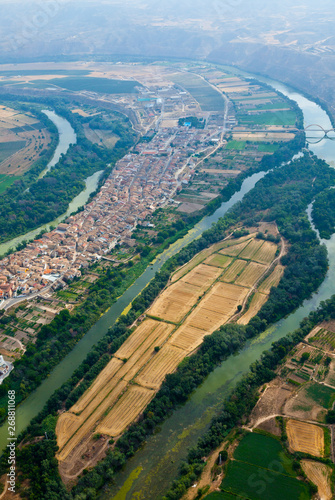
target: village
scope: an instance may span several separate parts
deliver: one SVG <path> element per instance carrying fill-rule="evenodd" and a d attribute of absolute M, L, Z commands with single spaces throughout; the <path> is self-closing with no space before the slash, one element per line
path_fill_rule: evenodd
<path fill-rule="evenodd" d="M 174 202 L 173 196 L 187 185 L 193 173 L 194 156 L 205 151 L 211 151 L 221 139 L 223 125 L 212 130 L 193 128 L 189 122 L 183 124 L 159 129 L 150 142 L 140 142 L 133 151 L 120 160 L 96 197 L 79 213 L 67 219 L 53 230 L 27 245 L 24 249 L 0 260 L 0 298 L 4 301 L 13 297 L 21 297 L 38 293 L 57 282 L 58 287 L 81 275 L 80 269 L 85 268 L 105 255 L 117 244 L 131 239 L 131 234 L 139 222 L 143 223 L 157 208 Z"/>

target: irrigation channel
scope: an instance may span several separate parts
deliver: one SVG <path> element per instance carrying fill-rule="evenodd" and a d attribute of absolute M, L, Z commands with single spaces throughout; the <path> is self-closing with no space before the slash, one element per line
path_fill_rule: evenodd
<path fill-rule="evenodd" d="M 220 403 L 248 369 L 250 364 L 260 357 L 261 353 L 270 347 L 271 343 L 297 328 L 301 320 L 323 300 L 329 298 L 335 291 L 335 234 L 331 240 L 325 242 L 329 253 L 330 266 L 326 279 L 317 293 L 293 314 L 273 327 L 251 342 L 238 354 L 230 358 L 218 367 L 195 392 L 186 404 L 172 415 L 162 426 L 159 432 L 150 438 L 143 448 L 130 460 L 124 470 L 118 475 L 116 484 L 103 494 L 104 499 L 116 498 L 120 500 L 136 499 L 157 500 L 169 486 L 176 476 L 180 463 L 187 455 L 187 448 L 195 444 L 208 426 Z M 182 239 L 176 242 L 157 258 L 135 282 L 110 308 L 78 343 L 68 356 L 58 365 L 36 391 L 29 396 L 16 410 L 17 434 L 25 429 L 33 417 L 37 415 L 53 392 L 66 381 L 85 358 L 90 350 L 105 334 L 122 312 L 146 285 L 169 258 L 200 235 L 221 217 L 237 202 L 243 198 L 265 174 L 261 172 L 250 177 L 244 181 L 241 190 L 212 214 L 201 221 Z M 331 128 L 328 115 L 316 104 L 279 83 L 263 79 L 269 84 L 298 103 L 304 114 L 305 126 L 311 123 L 318 123 L 326 129 Z M 335 160 L 335 142 L 325 140 L 310 147 L 314 153 L 330 162 Z M 0 427 L 0 450 L 5 447 L 7 436 L 7 424 Z"/>
<path fill-rule="evenodd" d="M 50 231 L 52 227 L 56 226 L 72 213 L 76 211 L 87 203 L 90 195 L 92 193 L 97 189 L 100 176 L 103 171 L 99 171 L 85 179 L 85 189 L 74 198 L 70 203 L 66 212 L 51 222 L 43 225 L 25 234 L 8 241 L 0 244 L 0 256 L 11 250 L 24 241 L 29 241 L 33 239 L 42 231 Z M 56 126 L 58 130 L 59 137 L 59 141 L 54 154 L 44 171 L 40 174 L 39 178 L 41 178 L 53 167 L 57 164 L 62 154 L 66 154 L 71 144 L 75 144 L 77 140 L 75 132 L 69 122 L 65 119 L 59 116 L 54 111 L 47 110 L 43 111 Z"/>

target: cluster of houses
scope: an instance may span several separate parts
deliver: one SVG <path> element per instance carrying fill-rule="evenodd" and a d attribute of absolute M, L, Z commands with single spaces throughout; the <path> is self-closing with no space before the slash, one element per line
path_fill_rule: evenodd
<path fill-rule="evenodd" d="M 14 253 L 0 260 L 0 299 L 6 299 L 19 295 L 24 295 L 39 292 L 48 286 L 56 288 L 82 274 L 80 269 L 85 268 L 109 252 L 117 244 L 129 239 L 133 230 L 139 222 L 143 222 L 153 211 L 171 201 L 174 195 L 182 186 L 187 185 L 192 173 L 193 155 L 209 147 L 213 136 L 213 131 L 176 126 L 167 128 L 159 128 L 150 143 L 140 142 L 134 150 L 119 161 L 95 198 L 85 206 L 84 210 L 69 218 L 55 229 L 29 244 L 22 250 Z"/>

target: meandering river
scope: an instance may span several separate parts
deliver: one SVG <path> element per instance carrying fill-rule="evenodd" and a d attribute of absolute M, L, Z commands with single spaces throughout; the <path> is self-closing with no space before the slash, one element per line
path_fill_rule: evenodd
<path fill-rule="evenodd" d="M 128 463 L 124 470 L 118 475 L 116 484 L 102 494 L 104 499 L 113 498 L 119 489 L 116 498 L 126 500 L 134 499 L 157 500 L 168 487 L 176 476 L 180 462 L 187 456 L 187 448 L 195 444 L 208 426 L 220 403 L 246 371 L 251 363 L 258 359 L 263 351 L 271 346 L 271 343 L 298 327 L 300 321 L 323 300 L 329 298 L 335 291 L 335 236 L 330 240 L 325 242 L 329 253 L 330 267 L 326 278 L 317 293 L 294 313 L 246 345 L 243 350 L 220 365 L 194 393 L 187 403 L 173 414 L 162 426 L 160 432 L 151 437 L 145 445 Z M 254 186 L 265 173 L 258 173 L 245 180 L 240 191 L 233 196 L 229 202 L 223 204 L 213 215 L 206 217 L 183 238 L 175 243 L 161 255 L 111 307 L 79 342 L 73 350 L 52 372 L 36 391 L 29 396 L 17 409 L 17 431 L 21 432 L 38 413 L 55 390 L 65 382 L 84 359 L 94 344 L 101 338 L 138 293 L 142 290 L 167 259 L 200 235 L 222 216 Z M 331 127 L 328 115 L 316 104 L 285 86 L 267 79 L 263 80 L 299 104 L 304 114 L 305 126 L 311 123 L 318 123 L 326 129 Z M 326 139 L 316 145 L 310 146 L 311 151 L 329 162 L 335 162 L 335 142 Z M 0 450 L 5 446 L 7 435 L 7 425 L 0 427 Z"/>
<path fill-rule="evenodd" d="M 0 256 L 5 254 L 9 250 L 11 250 L 24 241 L 29 241 L 33 239 L 42 231 L 50 231 L 52 227 L 56 226 L 79 208 L 85 205 L 89 198 L 90 194 L 94 192 L 97 188 L 102 171 L 99 171 L 88 177 L 85 181 L 85 189 L 74 198 L 70 203 L 67 212 L 56 218 L 56 219 L 35 229 L 6 242 L 0 244 Z M 59 141 L 53 156 L 46 168 L 40 175 L 39 178 L 41 178 L 53 167 L 57 164 L 62 154 L 66 154 L 71 144 L 75 144 L 77 140 L 75 132 L 69 122 L 65 119 L 59 116 L 54 111 L 46 110 L 44 112 L 53 123 L 57 126 L 59 137 Z"/>

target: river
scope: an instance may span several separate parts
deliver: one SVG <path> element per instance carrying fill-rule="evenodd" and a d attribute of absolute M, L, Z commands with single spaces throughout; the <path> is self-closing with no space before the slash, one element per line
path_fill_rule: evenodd
<path fill-rule="evenodd" d="M 278 339 L 296 328 L 301 320 L 323 300 L 335 293 L 335 236 L 326 245 L 329 253 L 330 265 L 327 276 L 319 291 L 297 311 L 248 344 L 240 353 L 230 358 L 217 368 L 195 392 L 186 404 L 172 415 L 162 426 L 160 432 L 148 440 L 145 446 L 130 460 L 125 468 L 118 476 L 116 486 L 104 493 L 104 499 L 113 498 L 120 486 L 123 490 L 116 497 L 120 500 L 136 499 L 157 500 L 168 487 L 176 476 L 180 461 L 186 457 L 188 447 L 194 445 L 199 437 L 207 428 L 211 419 L 217 410 L 217 406 L 233 387 L 252 362 L 258 359 L 263 350 L 269 348 L 274 340 Z M 159 256 L 156 260 L 112 306 L 89 331 L 70 353 L 52 372 L 36 391 L 29 396 L 17 409 L 17 432 L 22 431 L 42 408 L 53 392 L 65 382 L 84 359 L 94 344 L 101 338 L 138 293 L 142 290 L 167 259 L 200 235 L 223 215 L 232 206 L 246 194 L 265 173 L 258 173 L 245 180 L 240 191 L 233 196 L 229 202 L 222 204 L 213 215 L 206 217 L 200 222 L 183 238 L 175 243 Z M 265 80 L 293 100 L 296 100 L 303 111 L 306 125 L 310 123 L 318 123 L 327 129 L 330 121 L 327 115 L 319 106 L 279 83 Z M 330 162 L 335 159 L 335 143 L 327 139 L 309 148 L 319 156 Z M 7 436 L 7 425 L 0 427 L 0 450 L 4 447 Z"/>
<path fill-rule="evenodd" d="M 88 177 L 85 181 L 85 189 L 74 198 L 70 203 L 67 211 L 63 214 L 51 222 L 41 226 L 31 231 L 6 242 L 0 244 L 0 256 L 11 250 L 24 241 L 28 241 L 32 240 L 42 231 L 50 231 L 52 227 L 56 226 L 79 208 L 85 205 L 89 198 L 90 194 L 94 192 L 97 188 L 102 171 L 99 171 Z M 59 135 L 59 142 L 52 158 L 44 171 L 40 174 L 39 178 L 42 178 L 51 168 L 57 164 L 62 154 L 66 154 L 71 144 L 76 144 L 76 135 L 70 123 L 65 119 L 57 115 L 54 111 L 44 110 L 44 112 L 48 117 L 57 127 Z"/>

